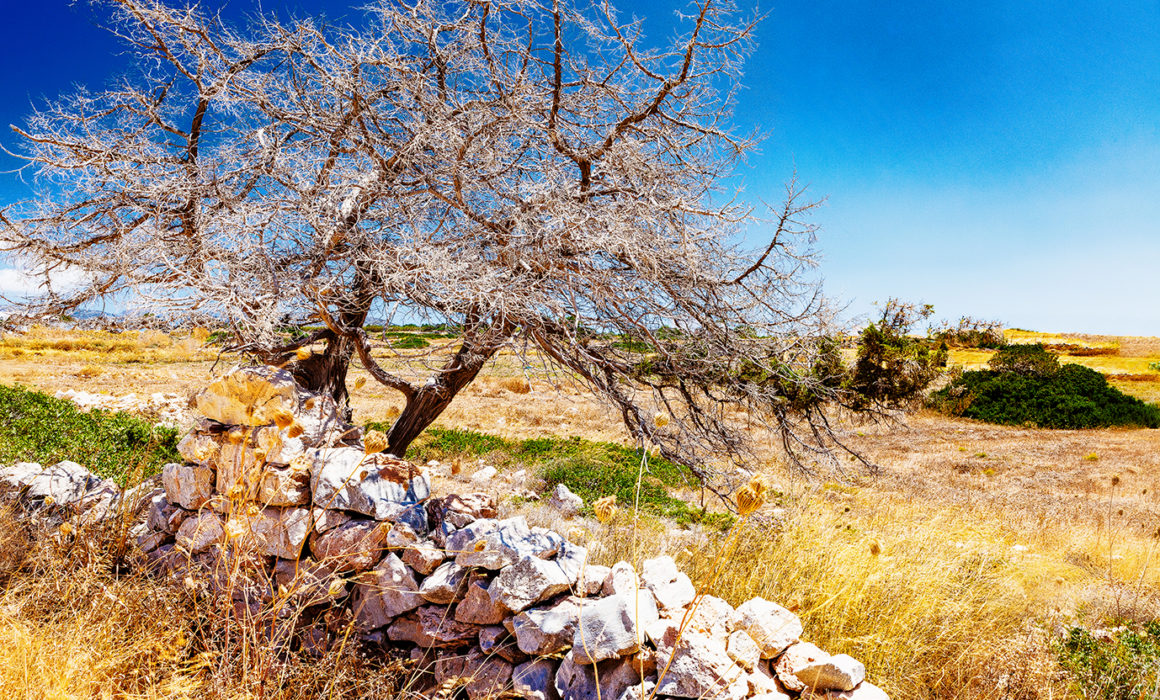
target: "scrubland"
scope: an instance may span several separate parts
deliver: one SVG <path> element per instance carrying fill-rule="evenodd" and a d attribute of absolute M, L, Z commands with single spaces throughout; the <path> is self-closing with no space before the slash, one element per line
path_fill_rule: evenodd
<path fill-rule="evenodd" d="M 1160 432 L 1151 430 L 1056 431 L 988 425 L 921 411 L 877 424 L 846 423 L 847 442 L 878 467 L 872 473 L 854 464 L 807 475 L 786 468 L 772 447 L 751 465 L 773 488 L 765 508 L 729 526 L 677 522 L 625 502 L 611 524 L 583 518 L 568 520 L 528 496 L 542 487 L 543 461 L 514 454 L 520 440 L 576 436 L 592 442 L 625 442 L 613 413 L 575 388 L 533 371 L 526 374 L 516 356 L 500 356 L 438 421 L 437 428 L 463 429 L 501 438 L 484 450 L 420 439 L 417 455 L 453 466 L 440 489 L 479 489 L 469 476 L 486 463 L 501 468 L 500 476 L 481 487 L 499 496 L 505 510 L 586 539 L 595 564 L 670 552 L 702 589 L 738 603 L 757 594 L 782 603 L 802 616 L 807 638 L 834 653 L 846 652 L 866 662 L 870 677 L 895 698 L 1099 698 L 1157 697 L 1143 689 L 1121 697 L 1079 680 L 1060 644 L 1067 630 L 1078 626 L 1106 639 L 1160 617 L 1160 500 Z M 406 693 L 407 664 L 361 655 L 353 641 L 313 656 L 272 650 L 257 631 L 239 628 L 232 616 L 176 588 L 120 571 L 118 534 L 106 531 L 86 540 L 58 531 L 33 537 L 4 514 L 0 530 L 0 686 L 3 697 L 381 697 Z M 115 393 L 192 392 L 231 363 L 189 336 L 161 340 L 145 332 L 126 338 L 41 330 L 24 338 L 7 336 L 0 343 L 0 382 L 55 392 L 66 387 Z M 1153 402 L 1160 394 L 1159 339 L 1008 333 L 1012 341 L 1049 341 L 1076 351 L 1064 357 L 1115 377 L 1120 389 Z M 356 423 L 389 420 L 399 408 L 398 397 L 370 382 L 353 393 Z M 713 498 L 692 486 L 671 489 L 695 507 L 722 510 Z M 953 351 L 951 362 L 968 367 L 986 362 L 986 351 Z M 1155 668 L 1142 667 L 1142 678 L 1155 680 Z"/>

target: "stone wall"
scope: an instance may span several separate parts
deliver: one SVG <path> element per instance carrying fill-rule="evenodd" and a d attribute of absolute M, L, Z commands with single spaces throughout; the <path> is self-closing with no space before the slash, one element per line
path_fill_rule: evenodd
<path fill-rule="evenodd" d="M 244 610 L 286 603 L 298 611 L 343 611 L 336 619 L 354 626 L 363 642 L 408 651 L 431 688 L 460 683 L 471 700 L 502 695 L 548 700 L 642 700 L 646 698 L 813 698 L 879 700 L 887 696 L 866 680 L 863 665 L 847 655 L 831 655 L 799 638 L 803 631 L 798 617 L 775 603 L 756 597 L 735 609 L 719 598 L 699 594 L 669 556 L 644 561 L 638 571 L 624 561 L 608 567 L 589 564 L 586 549 L 547 529 L 531 527 L 522 517 L 499 519 L 495 501 L 485 493 L 432 498 L 430 478 L 418 465 L 374 452 L 378 441 L 341 422 L 331 400 L 300 391 L 285 371 L 264 367 L 237 369 L 208 387 L 197 399 L 205 420 L 179 444 L 184 463 L 165 466 L 162 489 L 150 495 L 146 517 L 133 533 L 145 559 L 159 571 L 235 601 Z M 0 475 L 0 485 L 28 477 L 26 464 L 24 477 Z M 319 644 L 325 644 L 326 629 L 318 628 Z"/>

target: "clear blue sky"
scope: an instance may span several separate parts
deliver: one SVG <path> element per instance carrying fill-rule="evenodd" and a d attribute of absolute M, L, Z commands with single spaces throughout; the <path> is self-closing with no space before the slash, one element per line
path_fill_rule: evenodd
<path fill-rule="evenodd" d="M 759 48 L 747 66 L 738 122 L 756 127 L 768 137 L 742 173 L 748 198 L 774 200 L 792 168 L 828 203 L 817 216 L 828 292 L 849 302 L 851 314 L 868 312 L 873 302 L 893 296 L 932 303 L 943 317 L 972 314 L 1032 329 L 1160 335 L 1160 0 L 1053 2 L 883 2 L 804 0 L 774 4 L 759 31 Z M 71 7 L 65 0 L 0 0 L 0 124 L 20 123 L 32 99 L 68 91 L 75 82 L 97 88 L 125 66 L 118 44 L 96 24 L 95 10 L 83 2 Z M 265 4 L 266 9 L 353 17 L 349 2 L 299 0 Z M 655 34 L 665 35 L 674 3 L 651 0 L 618 6 L 646 18 Z M 12 175 L 0 175 L 0 204 L 22 197 L 24 186 Z M 256 7 L 256 0 L 234 0 L 231 15 Z M 0 169 L 9 170 L 14 161 L 0 155 Z M 0 143 L 13 142 L 5 127 Z"/>

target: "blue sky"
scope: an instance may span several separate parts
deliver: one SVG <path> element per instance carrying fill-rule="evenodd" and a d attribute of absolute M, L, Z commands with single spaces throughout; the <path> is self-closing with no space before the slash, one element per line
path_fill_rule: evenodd
<path fill-rule="evenodd" d="M 813 0 L 761 6 L 769 15 L 758 31 L 758 50 L 747 65 L 738 123 L 757 128 L 767 138 L 742 171 L 746 197 L 776 201 L 783 181 L 794 169 L 827 204 L 817 215 L 828 293 L 849 302 L 850 315 L 872 311 L 872 303 L 893 296 L 932 303 L 941 316 L 971 315 L 998 319 L 1014 327 L 1160 336 L 1160 0 L 1109 2 L 840 2 Z M 0 25 L 0 124 L 20 123 L 32 99 L 68 91 L 75 82 L 97 88 L 126 66 L 118 44 L 96 25 L 98 12 L 83 2 L 72 7 L 64 0 L 1 0 L 5 22 Z M 654 34 L 665 36 L 674 3 L 654 1 L 618 5 L 645 18 Z M 352 16 L 347 1 L 299 0 L 264 4 L 267 9 Z M 0 204 L 20 198 L 26 189 L 13 175 L 0 175 Z M 254 0 L 233 0 L 231 14 L 256 7 Z M 0 169 L 9 171 L 15 162 L 0 155 Z M 5 127 L 0 143 L 13 142 Z"/>

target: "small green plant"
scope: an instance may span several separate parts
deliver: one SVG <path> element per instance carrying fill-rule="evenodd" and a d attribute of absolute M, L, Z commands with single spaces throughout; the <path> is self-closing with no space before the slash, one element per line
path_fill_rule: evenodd
<path fill-rule="evenodd" d="M 82 411 L 70 402 L 21 387 L 0 385 L 0 463 L 27 461 L 48 465 L 64 460 L 76 461 L 100 476 L 113 479 L 124 486 L 136 470 L 143 477 L 157 473 L 166 462 L 181 461 L 176 449 L 177 430 L 161 427 L 122 412 Z"/>
<path fill-rule="evenodd" d="M 903 405 L 915 400 L 927 388 L 946 366 L 948 350 L 946 343 L 913 336 L 911 332 L 916 324 L 929 318 L 934 310 L 932 305 L 919 306 L 892 299 L 885 304 L 879 321 L 869 324 L 863 331 L 858 342 L 857 357 L 850 379 L 850 386 L 859 402 L 892 405 Z"/>
<path fill-rule="evenodd" d="M 390 342 L 393 349 L 420 349 L 429 347 L 430 343 L 427 339 L 417 335 L 403 335 Z"/>
<path fill-rule="evenodd" d="M 1064 637 L 1054 644 L 1054 650 L 1062 668 L 1070 677 L 1074 691 L 1085 700 L 1135 700 L 1160 697 L 1160 621 L 1149 621 L 1140 631 L 1124 628 L 1096 636 L 1085 628 L 1077 626 L 1069 628 Z"/>
<path fill-rule="evenodd" d="M 1082 457 L 1086 461 L 1098 461 L 1100 456 L 1096 453 L 1091 453 Z"/>

